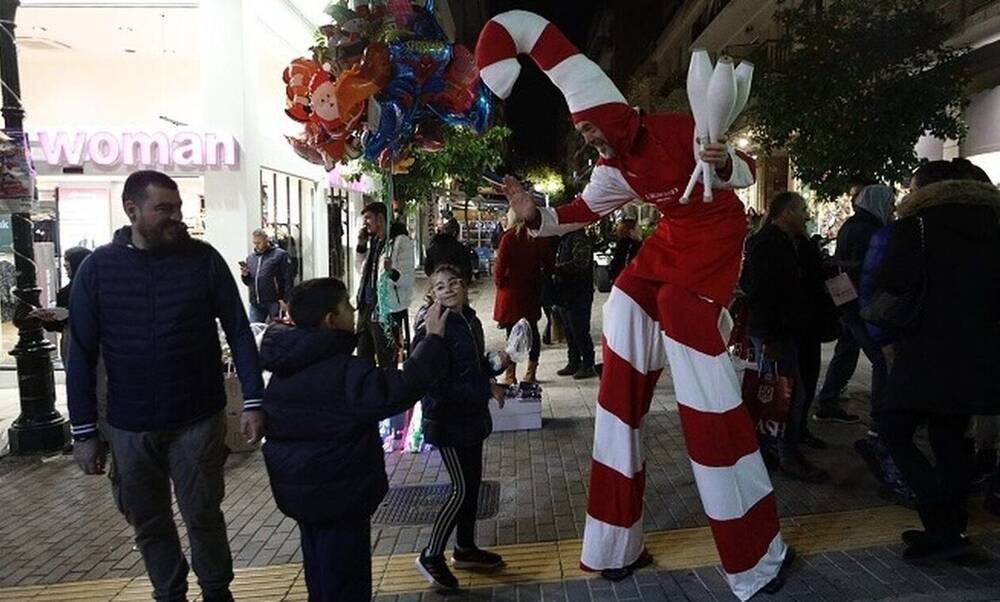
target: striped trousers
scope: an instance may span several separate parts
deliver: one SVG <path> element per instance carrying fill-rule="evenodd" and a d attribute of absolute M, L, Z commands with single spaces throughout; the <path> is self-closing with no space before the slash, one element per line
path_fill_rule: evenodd
<path fill-rule="evenodd" d="M 657 380 L 669 359 L 684 437 L 697 486 L 728 581 L 735 595 L 745 601 L 776 576 L 787 550 L 779 531 L 774 493 L 758 448 L 751 418 L 742 403 L 740 385 L 718 328 L 722 307 L 675 285 L 636 278 L 626 270 L 617 280 L 603 311 L 603 367 L 596 411 L 593 454 L 581 565 L 586 571 L 625 567 L 636 561 L 644 549 L 642 515 L 646 465 L 642 455 L 641 432 Z"/>

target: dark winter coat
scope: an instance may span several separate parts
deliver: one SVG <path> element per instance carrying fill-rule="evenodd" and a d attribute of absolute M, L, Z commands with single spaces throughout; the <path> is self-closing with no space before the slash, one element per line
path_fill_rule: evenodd
<path fill-rule="evenodd" d="M 750 310 L 749 325 L 750 335 L 768 342 L 775 342 L 789 339 L 830 340 L 836 336 L 837 326 L 833 304 L 825 290 L 825 279 L 820 252 L 815 243 L 803 235 L 797 236 L 795 241 L 773 224 L 767 224 L 747 241 L 747 253 L 739 285 L 746 295 Z"/>
<path fill-rule="evenodd" d="M 486 439 L 492 431 L 492 422 L 489 407 L 492 371 L 485 356 L 483 327 L 474 310 L 466 305 L 462 313 L 451 312 L 448 319 L 445 338 L 450 358 L 447 377 L 433 385 L 422 401 L 424 439 L 433 446 L 464 447 L 477 444 Z M 422 340 L 426 335 L 422 313 L 418 316 L 414 344 Z"/>
<path fill-rule="evenodd" d="M 263 451 L 273 493 L 279 510 L 297 521 L 308 523 L 329 523 L 348 517 L 369 517 L 389 490 L 377 422 L 410 408 L 445 371 L 447 356 L 442 339 L 435 336 L 425 337 L 421 345 L 416 345 L 401 370 L 376 368 L 365 360 L 352 356 L 355 345 L 355 334 L 344 331 L 308 329 L 274 325 L 266 332 L 261 345 L 262 365 L 274 373 L 267 387 L 262 408 L 266 415 L 266 441 Z"/>
<path fill-rule="evenodd" d="M 526 228 L 509 228 L 502 237 L 494 266 L 493 277 L 496 288 L 494 311 L 494 320 L 503 327 L 512 326 L 522 318 L 535 322 L 541 318 L 540 292 L 542 279 L 552 266 L 552 248 L 542 239 L 537 239 L 528 235 Z"/>
<path fill-rule="evenodd" d="M 853 215 L 845 221 L 837 235 L 836 242 L 836 249 L 834 257 L 837 263 L 848 275 L 856 289 L 859 287 L 862 265 L 872 237 L 884 225 L 877 216 L 862 208 L 856 207 Z M 841 311 L 857 313 L 859 309 L 858 301 L 853 301 L 841 307 Z"/>
<path fill-rule="evenodd" d="M 192 238 L 168 250 L 141 250 L 133 246 L 130 226 L 117 230 L 112 243 L 97 248 L 75 273 L 70 297 L 71 337 L 67 376 L 68 402 L 74 436 L 81 437 L 96 434 L 97 417 L 95 367 L 100 353 L 106 362 L 108 383 L 108 421 L 112 427 L 132 431 L 156 431 L 173 429 L 199 420 L 222 410 L 225 405 L 222 357 L 217 321 L 221 324 L 230 345 L 248 409 L 259 403 L 264 389 L 258 362 L 257 349 L 236 284 L 223 258 L 212 246 Z"/>
<path fill-rule="evenodd" d="M 271 303 L 285 300 L 294 283 L 295 269 L 289 254 L 276 246 L 272 246 L 267 250 L 261 253 L 255 251 L 247 257 L 246 262 L 250 273 L 242 278 L 243 283 L 249 287 L 250 304 Z"/>
<path fill-rule="evenodd" d="M 899 206 L 900 220 L 893 233 L 875 283 L 878 288 L 897 294 L 917 289 L 922 280 L 926 284 L 921 313 L 913 330 L 902 335 L 894 345 L 895 356 L 889 376 L 887 410 L 910 410 L 939 414 L 1000 414 L 1000 277 L 1000 193 L 993 185 L 970 181 L 944 181 L 924 187 L 907 196 Z M 923 219 L 925 248 L 922 252 L 918 217 Z"/>
<path fill-rule="evenodd" d="M 557 304 L 561 305 L 574 297 L 593 293 L 594 277 L 593 245 L 589 236 L 582 230 L 577 230 L 561 236 L 557 249 L 553 268 L 557 297 Z"/>

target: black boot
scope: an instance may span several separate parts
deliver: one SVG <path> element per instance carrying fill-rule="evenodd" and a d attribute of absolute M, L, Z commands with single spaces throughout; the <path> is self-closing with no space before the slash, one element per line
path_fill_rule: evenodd
<path fill-rule="evenodd" d="M 568 363 L 565 367 L 557 371 L 556 374 L 560 376 L 571 376 L 575 374 L 579 368 L 579 364 Z"/>

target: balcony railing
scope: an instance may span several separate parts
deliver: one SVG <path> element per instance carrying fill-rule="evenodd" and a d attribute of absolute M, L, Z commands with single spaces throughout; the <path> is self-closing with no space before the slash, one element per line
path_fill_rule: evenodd
<path fill-rule="evenodd" d="M 730 4 L 732 0 L 710 0 L 705 10 L 695 21 L 692 25 L 691 40 L 696 40 L 720 13 Z"/>
<path fill-rule="evenodd" d="M 789 50 L 787 43 L 776 39 L 750 44 L 726 46 L 724 52 L 737 59 L 745 59 L 751 61 L 759 69 L 771 72 L 780 72 L 784 67 L 787 61 Z"/>

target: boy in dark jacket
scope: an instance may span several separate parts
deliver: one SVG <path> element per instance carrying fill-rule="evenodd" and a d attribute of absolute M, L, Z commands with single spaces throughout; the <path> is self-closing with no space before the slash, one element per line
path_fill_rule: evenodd
<path fill-rule="evenodd" d="M 333 278 L 318 278 L 300 284 L 291 291 L 289 311 L 296 326 L 273 325 L 265 334 L 261 346 L 262 366 L 274 373 L 263 398 L 267 439 L 263 451 L 275 501 L 280 511 L 299 522 L 305 573 L 310 602 L 350 602 L 371 600 L 370 517 L 389 489 L 377 423 L 410 407 L 445 373 L 448 363 L 443 339 L 448 311 L 435 304 L 429 311 L 425 324 L 427 333 L 400 370 L 380 368 L 352 355 L 355 347 L 354 313 L 345 284 Z"/>
<path fill-rule="evenodd" d="M 447 377 L 433 385 L 423 401 L 423 420 L 425 440 L 438 448 L 452 481 L 452 493 L 436 519 L 429 543 L 416 562 L 417 570 L 440 590 L 458 589 L 458 581 L 450 571 L 444 557 L 444 549 L 453 530 L 457 528 L 456 546 L 453 557 L 455 568 L 495 568 L 504 564 L 500 555 L 476 548 L 475 540 L 475 524 L 482 471 L 483 442 L 493 430 L 488 402 L 492 396 L 502 408 L 506 389 L 494 382 L 493 377 L 511 362 L 504 352 L 500 353 L 500 365 L 495 371 L 485 356 L 483 328 L 474 310 L 467 305 L 467 285 L 459 268 L 445 264 L 437 266 L 431 277 L 432 295 L 439 304 L 450 310 L 447 335 L 445 341 L 451 356 L 451 368 Z M 415 344 L 428 336 L 430 324 L 418 316 Z"/>

